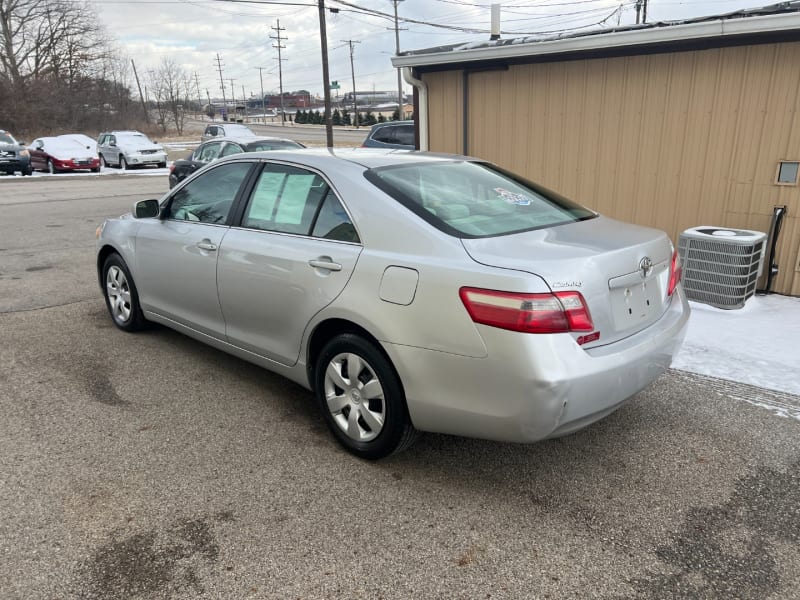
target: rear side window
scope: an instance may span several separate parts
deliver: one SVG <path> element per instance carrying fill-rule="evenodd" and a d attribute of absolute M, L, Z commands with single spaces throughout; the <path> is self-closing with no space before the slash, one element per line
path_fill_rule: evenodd
<path fill-rule="evenodd" d="M 386 127 L 382 127 L 375 131 L 375 132 L 372 136 L 372 140 L 384 143 L 394 143 L 392 132 L 392 128 Z"/>
<path fill-rule="evenodd" d="M 397 126 L 395 129 L 395 135 L 396 143 L 414 146 L 415 145 L 414 126 L 402 125 L 404 126 Z"/>
<path fill-rule="evenodd" d="M 268 231 L 306 235 L 338 241 L 359 242 L 358 237 L 349 217 L 336 196 L 322 177 L 315 173 L 299 168 L 286 165 L 267 164 L 262 172 L 254 188 L 242 222 L 243 227 Z"/>
<path fill-rule="evenodd" d="M 595 213 L 551 191 L 488 164 L 468 161 L 421 163 L 370 169 L 364 174 L 368 180 L 424 219 L 444 232 L 457 237 L 470 238 L 488 237 L 550 227 L 596 217 Z"/>

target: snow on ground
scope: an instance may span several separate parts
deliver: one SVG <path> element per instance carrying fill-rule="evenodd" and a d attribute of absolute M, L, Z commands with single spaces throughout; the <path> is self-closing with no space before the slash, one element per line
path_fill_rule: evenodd
<path fill-rule="evenodd" d="M 800 395 L 800 298 L 775 295 L 750 297 L 744 308 L 737 310 L 724 310 L 693 302 L 688 332 L 682 348 L 673 362 L 673 368 L 792 394 Z"/>

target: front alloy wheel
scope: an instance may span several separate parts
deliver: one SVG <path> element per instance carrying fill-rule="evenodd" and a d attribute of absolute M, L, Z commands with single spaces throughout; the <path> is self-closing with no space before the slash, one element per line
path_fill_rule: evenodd
<path fill-rule="evenodd" d="M 374 344 L 357 335 L 346 332 L 330 340 L 322 350 L 316 362 L 314 375 L 315 391 L 324 419 L 338 442 L 355 455 L 368 459 L 378 459 L 407 448 L 416 439 L 416 432 L 410 420 L 401 383 L 389 360 Z"/>
<path fill-rule="evenodd" d="M 126 264 L 118 254 L 111 254 L 106 260 L 103 267 L 103 289 L 107 307 L 116 326 L 126 331 L 135 331 L 143 328 L 146 322 L 140 307 L 136 288 Z"/>

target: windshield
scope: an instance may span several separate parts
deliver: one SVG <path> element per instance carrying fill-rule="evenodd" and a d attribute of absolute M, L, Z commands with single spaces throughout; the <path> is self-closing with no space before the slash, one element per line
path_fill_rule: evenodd
<path fill-rule="evenodd" d="M 16 142 L 12 136 L 11 135 L 4 132 L 0 132 L 0 143 L 12 144 L 16 144 Z"/>
<path fill-rule="evenodd" d="M 569 223 L 595 217 L 595 213 L 551 191 L 488 164 L 476 162 L 455 161 L 423 163 L 370 169 L 365 173 L 367 179 L 401 203 L 444 232 L 457 237 L 474 238 L 503 235 Z"/>
<path fill-rule="evenodd" d="M 138 145 L 153 144 L 144 134 L 117 134 L 116 138 L 117 140 L 117 144 L 131 144 Z"/>

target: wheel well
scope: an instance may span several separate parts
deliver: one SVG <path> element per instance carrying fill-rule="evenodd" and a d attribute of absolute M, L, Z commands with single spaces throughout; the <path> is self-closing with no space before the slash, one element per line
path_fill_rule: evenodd
<path fill-rule="evenodd" d="M 103 283 L 101 270 L 107 258 L 112 254 L 117 253 L 116 249 L 109 245 L 105 245 L 98 253 L 97 258 L 97 267 L 98 281 L 102 287 Z"/>
<path fill-rule="evenodd" d="M 314 366 L 321 351 L 328 341 L 338 335 L 345 333 L 351 333 L 359 336 L 372 343 L 375 347 L 385 358 L 397 376 L 402 389 L 402 381 L 394 365 L 382 346 L 376 338 L 364 328 L 350 321 L 342 319 L 329 319 L 319 324 L 311 334 L 307 348 L 307 361 L 306 366 L 309 384 L 314 388 Z"/>

